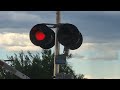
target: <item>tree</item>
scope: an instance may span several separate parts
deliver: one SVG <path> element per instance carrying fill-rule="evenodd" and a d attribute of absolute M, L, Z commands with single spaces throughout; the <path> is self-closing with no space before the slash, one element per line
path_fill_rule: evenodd
<path fill-rule="evenodd" d="M 10 65 L 18 70 L 23 73 L 30 77 L 32 79 L 52 79 L 53 74 L 54 62 L 53 64 L 54 60 L 54 53 L 51 52 L 51 50 L 43 50 L 42 53 L 32 54 L 29 50 L 26 55 L 23 51 L 17 54 L 14 54 L 14 56 L 8 56 L 8 59 L 11 60 L 12 60 L 10 64 Z M 73 71 L 71 66 L 67 64 L 63 65 L 61 65 L 60 68 L 60 72 L 64 72 L 64 73 L 73 75 L 75 79 L 83 79 L 84 75 L 80 74 L 81 75 L 75 75 L 74 71 Z M 0 79 L 19 79 L 19 78 L 3 68 L 0 68 Z"/>

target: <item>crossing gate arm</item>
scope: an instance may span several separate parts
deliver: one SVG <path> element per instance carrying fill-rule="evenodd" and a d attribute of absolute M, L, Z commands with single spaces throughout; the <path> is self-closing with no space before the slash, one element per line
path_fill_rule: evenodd
<path fill-rule="evenodd" d="M 14 74 L 15 75 L 22 79 L 31 79 L 29 77 L 17 70 L 6 63 L 1 60 L 0 61 L 0 66 L 6 69 L 7 70 L 8 70 Z"/>

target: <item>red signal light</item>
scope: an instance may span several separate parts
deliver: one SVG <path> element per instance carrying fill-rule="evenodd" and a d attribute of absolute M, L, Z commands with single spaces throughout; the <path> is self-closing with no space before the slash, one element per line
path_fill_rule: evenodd
<path fill-rule="evenodd" d="M 34 45 L 39 46 L 44 49 L 48 49 L 52 48 L 55 44 L 55 35 L 54 31 L 47 26 L 48 25 L 42 24 L 38 24 L 33 27 L 31 28 L 33 29 L 31 29 L 29 34 L 30 38 L 31 41 Z"/>
<path fill-rule="evenodd" d="M 42 32 L 38 31 L 38 33 L 37 31 L 35 35 L 36 39 L 41 41 L 45 39 L 45 34 Z"/>

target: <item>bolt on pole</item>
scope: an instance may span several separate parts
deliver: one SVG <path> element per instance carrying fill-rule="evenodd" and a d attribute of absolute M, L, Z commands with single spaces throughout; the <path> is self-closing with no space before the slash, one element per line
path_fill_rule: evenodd
<path fill-rule="evenodd" d="M 54 62 L 54 75 L 55 77 L 57 73 L 58 75 L 59 71 L 59 64 L 57 64 L 55 63 L 56 59 L 56 56 L 59 55 L 60 45 L 57 38 L 58 27 L 56 28 L 57 30 L 55 30 L 55 49 Z M 60 11 L 56 11 L 56 24 L 59 24 L 60 22 Z"/>

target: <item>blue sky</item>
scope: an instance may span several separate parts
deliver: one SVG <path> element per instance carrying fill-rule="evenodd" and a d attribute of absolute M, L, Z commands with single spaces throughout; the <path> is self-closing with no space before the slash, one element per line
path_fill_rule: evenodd
<path fill-rule="evenodd" d="M 85 75 L 85 77 L 90 78 L 120 78 L 120 70 L 119 72 L 120 64 L 120 41 L 120 12 L 118 11 L 61 11 L 61 23 L 71 23 L 77 26 L 83 36 L 83 43 L 81 47 L 79 49 L 69 51 L 73 54 L 73 58 L 67 60 L 69 63 L 73 68 L 77 74 L 81 73 Z M 22 50 L 27 51 L 27 50 L 34 51 L 40 51 L 43 50 L 39 47 L 35 46 L 30 42 L 29 37 L 29 32 L 32 27 L 36 24 L 41 23 L 55 23 L 56 21 L 56 12 L 54 11 L 0 11 L 0 59 L 6 59 L 6 55 L 13 55 L 14 52 L 17 52 Z M 61 53 L 63 48 L 61 45 Z"/>

